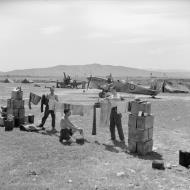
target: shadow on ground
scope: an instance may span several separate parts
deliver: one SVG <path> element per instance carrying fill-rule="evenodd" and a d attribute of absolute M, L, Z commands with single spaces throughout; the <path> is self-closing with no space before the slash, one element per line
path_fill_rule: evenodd
<path fill-rule="evenodd" d="M 120 148 L 122 150 L 126 150 L 127 149 L 127 145 L 126 147 L 125 143 L 121 142 L 116 140 L 116 141 L 113 142 L 113 144 L 104 144 L 103 142 L 104 147 L 105 145 L 105 150 L 117 153 L 121 152 L 117 149 Z"/>
<path fill-rule="evenodd" d="M 138 157 L 139 159 L 148 160 L 163 160 L 163 158 L 161 154 L 157 152 L 153 151 L 148 153 L 145 155 L 140 155 L 136 153 L 130 153 L 130 151 L 128 149 L 127 145 L 122 142 L 118 141 L 114 141 L 114 143 L 112 144 L 102 144 L 105 146 L 105 150 L 112 152 L 113 152 L 117 153 L 122 152 L 118 150 L 118 147 L 127 154 L 129 154 L 135 157 Z"/>
<path fill-rule="evenodd" d="M 157 152 L 154 151 L 150 152 L 143 156 L 136 153 L 130 153 L 127 151 L 126 153 L 133 155 L 134 157 L 138 157 L 139 159 L 148 160 L 163 160 L 163 159 L 162 155 Z"/>
<path fill-rule="evenodd" d="M 41 131 L 40 134 L 51 136 L 55 136 L 59 137 L 58 133 L 59 135 L 59 132 L 57 131 L 48 130 L 44 131 Z"/>

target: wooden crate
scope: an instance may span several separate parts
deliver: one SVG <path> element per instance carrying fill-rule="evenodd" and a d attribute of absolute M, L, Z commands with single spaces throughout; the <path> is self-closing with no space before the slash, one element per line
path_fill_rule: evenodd
<path fill-rule="evenodd" d="M 5 117 L 0 116 L 0 126 L 3 127 L 4 125 Z"/>
<path fill-rule="evenodd" d="M 128 123 L 129 126 L 133 126 L 139 129 L 144 129 L 153 128 L 154 121 L 154 117 L 153 115 L 143 116 L 139 116 L 131 114 L 129 114 L 129 118 Z"/>
<path fill-rule="evenodd" d="M 149 135 L 148 137 L 149 133 L 149 129 L 144 130 L 135 128 L 136 127 L 128 126 L 128 137 L 129 139 L 134 141 L 137 142 L 145 142 L 149 140 Z"/>
<path fill-rule="evenodd" d="M 19 109 L 18 110 L 18 118 L 24 118 L 25 116 L 25 109 L 23 108 Z"/>
<path fill-rule="evenodd" d="M 17 109 L 24 108 L 24 100 L 9 99 L 8 99 L 7 102 L 7 106 L 8 108 Z"/>
<path fill-rule="evenodd" d="M 140 111 L 146 113 L 148 114 L 146 115 L 150 115 L 151 113 L 151 103 L 146 101 L 131 101 L 131 114 L 136 115 L 138 115 Z"/>
<path fill-rule="evenodd" d="M 150 141 L 142 142 L 137 142 L 137 153 L 141 155 L 145 155 L 150 152 L 152 152 L 153 144 L 153 140 L 148 140 Z"/>
<path fill-rule="evenodd" d="M 137 143 L 131 139 L 128 139 L 128 148 L 131 153 L 136 153 L 137 151 Z"/>
<path fill-rule="evenodd" d="M 20 100 L 24 99 L 23 98 L 23 91 L 17 90 L 13 90 L 11 94 L 11 99 Z"/>
<path fill-rule="evenodd" d="M 19 109 L 15 109 L 9 108 L 7 110 L 7 115 L 12 115 L 16 118 L 19 118 Z"/>

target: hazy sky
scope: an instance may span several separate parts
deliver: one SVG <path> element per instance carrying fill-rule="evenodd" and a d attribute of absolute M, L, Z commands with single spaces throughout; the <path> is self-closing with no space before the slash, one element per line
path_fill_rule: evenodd
<path fill-rule="evenodd" d="M 71 65 L 98 63 L 103 64 L 120 65 L 147 69 L 151 68 L 156 69 L 175 69 L 190 70 L 190 1 L 186 0 L 100 0 L 93 1 L 51 0 L 38 1 L 36 0 L 22 0 L 18 1 L 14 0 L 0 0 L 0 71 L 6 71 L 15 69 L 19 69 L 41 67 L 46 67 L 58 65 Z"/>

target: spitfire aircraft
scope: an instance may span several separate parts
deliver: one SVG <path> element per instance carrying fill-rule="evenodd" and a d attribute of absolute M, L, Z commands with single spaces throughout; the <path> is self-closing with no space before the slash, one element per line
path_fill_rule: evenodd
<path fill-rule="evenodd" d="M 154 97 L 161 92 L 161 87 L 155 86 L 155 85 L 149 88 L 144 87 L 128 82 L 121 80 L 113 80 L 111 73 L 107 78 L 95 77 L 91 76 L 86 79 L 88 79 L 88 83 L 87 87 L 88 89 L 90 85 L 91 88 L 101 89 L 102 91 L 99 95 L 100 97 L 104 97 L 105 95 L 105 93 L 109 92 L 110 88 L 111 87 L 115 87 L 116 91 L 119 92 L 129 93 L 136 94 L 150 95 L 150 96 Z"/>

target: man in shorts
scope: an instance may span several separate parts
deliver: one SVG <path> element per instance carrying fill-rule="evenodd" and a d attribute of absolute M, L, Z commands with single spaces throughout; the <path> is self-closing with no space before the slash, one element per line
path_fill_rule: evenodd
<path fill-rule="evenodd" d="M 74 142 L 72 138 L 72 136 L 77 130 L 82 136 L 83 134 L 83 129 L 80 128 L 75 125 L 69 120 L 69 115 L 70 117 L 71 113 L 70 109 L 65 109 L 64 112 L 65 116 L 61 118 L 60 124 L 60 128 L 61 128 L 59 141 L 62 142 L 64 140 L 66 140 L 68 142 Z"/>

